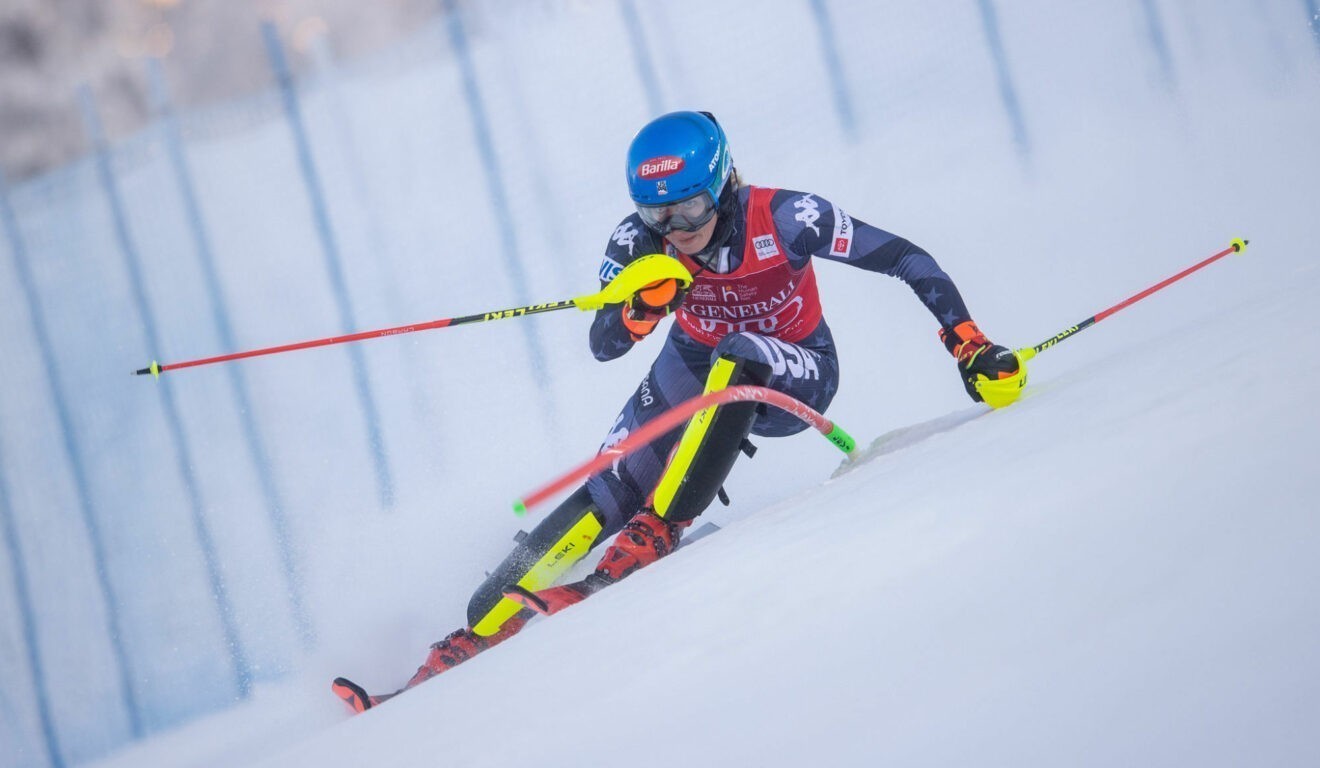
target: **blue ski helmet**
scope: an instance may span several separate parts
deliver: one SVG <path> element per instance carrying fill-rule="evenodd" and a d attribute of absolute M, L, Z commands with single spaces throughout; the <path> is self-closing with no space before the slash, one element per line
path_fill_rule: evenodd
<path fill-rule="evenodd" d="M 627 178 L 631 199 L 639 206 L 664 206 L 679 202 L 703 193 L 709 194 L 710 205 L 716 205 L 733 169 L 732 160 L 725 133 L 709 112 L 680 111 L 663 115 L 653 120 L 640 130 L 629 146 L 627 161 Z"/>

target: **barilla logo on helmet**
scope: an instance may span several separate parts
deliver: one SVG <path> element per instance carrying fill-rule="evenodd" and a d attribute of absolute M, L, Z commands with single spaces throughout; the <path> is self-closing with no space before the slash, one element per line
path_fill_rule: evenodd
<path fill-rule="evenodd" d="M 650 179 L 666 177 L 683 170 L 685 163 L 682 158 L 675 156 L 662 156 L 647 160 L 641 163 L 636 172 L 641 179 Z"/>

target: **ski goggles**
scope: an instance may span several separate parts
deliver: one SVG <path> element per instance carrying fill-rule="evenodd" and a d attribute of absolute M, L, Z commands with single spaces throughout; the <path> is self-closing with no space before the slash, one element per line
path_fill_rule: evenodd
<path fill-rule="evenodd" d="M 637 211 L 644 224 L 662 236 L 674 231 L 694 232 L 710 221 L 716 213 L 717 206 L 709 191 L 704 191 L 697 195 L 677 202 L 654 206 L 637 204 Z"/>

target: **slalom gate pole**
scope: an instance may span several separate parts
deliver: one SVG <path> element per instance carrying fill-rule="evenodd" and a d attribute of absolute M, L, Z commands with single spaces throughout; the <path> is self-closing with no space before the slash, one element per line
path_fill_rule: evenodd
<path fill-rule="evenodd" d="M 851 458 L 856 445 L 855 441 L 844 429 L 805 404 L 786 394 L 764 387 L 752 385 L 736 385 L 690 399 L 670 409 L 647 423 L 620 442 L 538 489 L 515 501 L 514 510 L 519 516 L 575 483 L 598 473 L 615 462 L 649 444 L 682 424 L 699 411 L 733 402 L 761 402 L 774 406 L 795 416 L 812 427 Z"/>
<path fill-rule="evenodd" d="M 1050 338 L 1033 347 L 1025 347 L 1015 351 L 1023 362 L 1031 359 L 1041 352 L 1095 324 L 1115 313 L 1230 254 L 1244 252 L 1249 242 L 1241 237 L 1233 240 L 1229 247 L 1180 272 L 1175 275 L 1140 292 L 1117 304 L 1064 330 Z"/>
<path fill-rule="evenodd" d="M 575 307 L 584 311 L 598 310 L 610 304 L 621 304 L 629 300 L 634 292 L 647 285 L 667 279 L 677 280 L 685 288 L 692 283 L 692 276 L 677 260 L 662 254 L 649 254 L 634 260 L 604 288 L 598 292 L 568 299 L 407 325 L 335 336 L 175 363 L 161 364 L 153 360 L 149 366 L 135 371 L 135 375 L 151 374 L 158 378 L 163 372 L 305 349 L 428 330 L 550 312 Z"/>

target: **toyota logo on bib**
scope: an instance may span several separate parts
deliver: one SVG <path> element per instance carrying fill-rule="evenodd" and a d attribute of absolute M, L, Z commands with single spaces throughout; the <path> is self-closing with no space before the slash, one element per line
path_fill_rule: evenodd
<path fill-rule="evenodd" d="M 669 176 L 682 170 L 685 164 L 682 158 L 675 156 L 663 156 L 650 159 L 641 163 L 637 170 L 638 176 L 642 179 L 655 179 Z"/>

